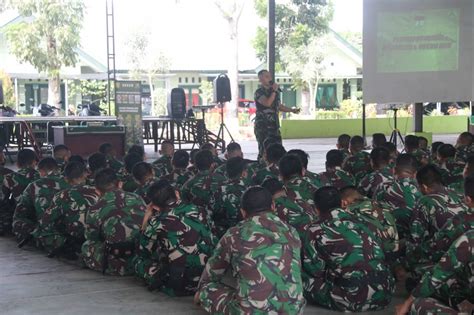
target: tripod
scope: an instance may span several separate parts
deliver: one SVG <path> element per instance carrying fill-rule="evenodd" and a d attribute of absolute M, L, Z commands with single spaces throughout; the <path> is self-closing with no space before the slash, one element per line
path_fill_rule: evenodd
<path fill-rule="evenodd" d="M 398 144 L 398 140 L 399 141 L 404 145 L 404 139 L 401 134 L 397 127 L 397 114 L 399 109 L 395 108 L 391 108 L 394 112 L 394 128 L 391 134 L 390 141 L 388 142 L 392 142 L 397 148 Z"/>
<path fill-rule="evenodd" d="M 226 147 L 225 136 L 226 131 L 231 140 L 231 142 L 234 142 L 234 139 L 224 121 L 224 103 L 218 103 L 220 110 L 221 121 L 219 130 L 217 136 L 217 141 L 222 143 L 222 152 L 225 152 Z"/>

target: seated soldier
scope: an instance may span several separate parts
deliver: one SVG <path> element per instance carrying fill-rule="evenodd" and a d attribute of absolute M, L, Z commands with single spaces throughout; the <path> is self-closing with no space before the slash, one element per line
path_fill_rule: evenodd
<path fill-rule="evenodd" d="M 100 153 L 95 153 L 88 157 L 89 175 L 88 173 L 87 184 L 93 187 L 94 183 L 94 179 L 97 173 L 101 170 L 109 167 L 107 160 L 107 158 L 104 154 Z"/>
<path fill-rule="evenodd" d="M 86 165 L 86 161 L 82 156 L 78 155 L 71 155 L 68 161 L 68 163 L 73 162 L 77 162 L 83 164 L 85 167 Z M 87 170 L 86 171 L 87 173 Z"/>
<path fill-rule="evenodd" d="M 445 143 L 441 142 L 433 142 L 431 147 L 430 156 L 430 163 L 435 165 L 439 165 L 438 160 L 438 149 Z"/>
<path fill-rule="evenodd" d="M 448 188 L 460 195 L 464 195 L 464 181 L 465 179 L 474 175 L 474 156 L 469 156 L 471 157 L 468 157 L 467 161 L 463 169 L 462 177 L 463 179 L 462 181 L 458 181 L 455 183 L 451 184 Z"/>
<path fill-rule="evenodd" d="M 376 235 L 381 239 L 383 248 L 387 262 L 392 263 L 398 258 L 399 250 L 399 240 L 395 220 L 389 210 L 381 208 L 378 203 L 367 198 L 360 194 L 356 187 L 352 186 L 344 187 L 340 192 L 342 201 L 342 208 L 348 212 L 354 215 L 363 222 L 371 226 Z"/>
<path fill-rule="evenodd" d="M 84 221 L 90 207 L 98 201 L 99 197 L 94 187 L 86 185 L 87 171 L 85 166 L 79 162 L 73 162 L 69 161 L 64 170 L 65 180 L 71 186 L 55 194 L 50 206 L 45 210 L 39 224 L 38 231 L 38 237 L 44 249 L 49 253 L 49 257 L 58 256 L 65 256 L 69 258 L 73 258 L 80 253 L 82 245 L 84 241 Z"/>
<path fill-rule="evenodd" d="M 246 189 L 251 185 L 248 181 L 246 167 L 247 169 L 246 161 L 240 157 L 235 157 L 227 160 L 226 165 L 227 179 L 220 188 L 220 196 L 221 200 L 219 203 L 219 208 L 215 209 L 214 218 L 218 237 L 221 237 L 229 228 L 234 226 L 243 219 L 240 212 L 240 204 L 241 198 Z"/>
<path fill-rule="evenodd" d="M 62 144 L 54 146 L 53 151 L 53 156 L 57 163 L 60 170 L 63 171 L 71 155 L 71 152 L 68 147 Z"/>
<path fill-rule="evenodd" d="M 172 164 L 172 158 L 174 154 L 175 150 L 173 142 L 169 140 L 165 140 L 161 142 L 161 147 L 159 151 L 160 156 L 157 160 L 153 162 L 153 166 L 155 169 L 155 173 L 157 177 L 162 177 L 170 173 L 173 169 Z"/>
<path fill-rule="evenodd" d="M 424 274 L 421 280 L 412 292 L 409 298 L 401 305 L 397 306 L 397 315 L 412 314 L 473 314 L 474 308 L 474 230 L 469 230 L 463 234 L 450 246 L 448 250 L 431 270 Z"/>
<path fill-rule="evenodd" d="M 9 232 L 11 228 L 12 210 L 11 204 L 8 200 L 8 196 L 4 194 L 3 186 L 5 175 L 13 173 L 13 171 L 5 167 L 4 168 L 5 160 L 5 156 L 3 152 L 4 148 L 0 146 L 0 236 L 2 236 Z"/>
<path fill-rule="evenodd" d="M 98 172 L 95 179 L 95 188 L 100 197 L 99 201 L 89 209 L 85 222 L 85 241 L 82 246 L 82 257 L 85 264 L 88 268 L 108 274 L 121 275 L 129 275 L 133 274 L 133 266 L 132 261 L 135 254 L 135 245 L 139 238 L 141 225 L 146 211 L 146 207 L 142 199 L 138 196 L 132 193 L 126 192 L 121 189 L 121 184 L 114 170 L 107 168 Z"/>
<path fill-rule="evenodd" d="M 411 218 L 415 204 L 422 195 L 419 189 L 415 178 L 417 167 L 417 162 L 415 158 L 409 154 L 400 154 L 397 159 L 394 171 L 394 177 L 391 181 L 384 183 L 377 188 L 372 198 L 377 202 L 382 209 L 387 209 L 394 216 L 400 241 L 402 251 L 405 251 L 405 241 L 410 233 Z"/>
<path fill-rule="evenodd" d="M 437 153 L 439 170 L 441 174 L 443 182 L 448 188 L 455 187 L 462 185 L 463 181 L 463 172 L 465 164 L 464 162 L 460 162 L 455 160 L 456 149 L 452 145 L 448 144 L 442 144 L 438 149 Z"/>
<path fill-rule="evenodd" d="M 418 136 L 419 140 L 419 148 L 424 151 L 429 153 L 429 147 L 428 149 L 429 143 L 429 142 L 427 138 L 422 136 Z"/>
<path fill-rule="evenodd" d="M 354 312 L 378 310 L 383 309 L 389 305 L 394 287 L 394 280 L 385 260 L 380 239 L 374 236 L 373 232 L 355 216 L 341 209 L 341 198 L 337 189 L 333 187 L 325 187 L 320 189 L 315 193 L 314 200 L 319 217 L 317 222 L 308 225 L 303 241 L 303 280 L 306 299 L 310 302 L 338 311 Z"/>
<path fill-rule="evenodd" d="M 397 151 L 397 146 L 391 142 L 387 142 L 380 146 L 384 148 L 389 151 L 390 159 L 388 166 L 389 168 L 393 170 L 395 166 L 396 160 L 399 154 L 398 149 Z"/>
<path fill-rule="evenodd" d="M 29 184 L 39 178 L 39 174 L 36 170 L 37 161 L 37 157 L 34 151 L 29 149 L 23 149 L 18 152 L 16 165 L 18 169 L 16 172 L 7 174 L 4 177 L 2 190 L 5 197 L 11 199 L 13 210 L 22 193 Z"/>
<path fill-rule="evenodd" d="M 296 229 L 301 239 L 305 226 L 317 220 L 317 215 L 314 207 L 307 202 L 301 200 L 297 200 L 288 196 L 281 182 L 274 178 L 268 178 L 262 183 L 262 187 L 268 190 L 272 195 L 273 201 L 275 205 L 275 212 L 282 221 L 290 225 Z"/>
<path fill-rule="evenodd" d="M 351 157 L 345 160 L 343 164 L 343 169 L 354 177 L 357 185 L 361 179 L 371 172 L 370 162 L 370 158 L 369 153 L 364 151 L 364 139 L 360 136 L 355 136 L 351 138 L 350 145 Z"/>
<path fill-rule="evenodd" d="M 144 200 L 147 205 L 150 201 L 147 197 L 147 192 L 151 186 L 156 180 L 153 166 L 151 164 L 144 162 L 139 162 L 133 167 L 132 171 L 133 177 L 137 183 L 138 187 L 134 193 L 140 196 Z"/>
<path fill-rule="evenodd" d="M 342 169 L 343 159 L 343 153 L 339 150 L 329 150 L 326 155 L 326 161 L 325 165 L 326 167 L 326 171 L 320 174 L 320 179 L 323 186 L 332 186 L 341 189 L 347 186 L 351 186 L 355 185 L 355 180 L 353 176 Z"/>
<path fill-rule="evenodd" d="M 343 154 L 343 161 L 344 161 L 351 156 L 350 149 L 349 151 L 351 137 L 350 136 L 346 134 L 343 134 L 338 137 L 336 146 L 337 150 L 341 151 Z"/>
<path fill-rule="evenodd" d="M 23 192 L 15 209 L 13 220 L 13 231 L 19 243 L 20 248 L 35 237 L 32 233 L 37 227 L 40 219 L 42 218 L 44 212 L 50 205 L 54 195 L 69 186 L 62 178 L 58 176 L 59 170 L 59 166 L 53 158 L 49 157 L 41 160 L 38 164 L 38 169 L 40 178 L 29 184 Z"/>
<path fill-rule="evenodd" d="M 228 160 L 237 157 L 243 158 L 243 153 L 241 147 L 238 143 L 234 142 L 232 142 L 227 145 L 225 155 L 225 159 Z M 216 168 L 215 173 L 219 174 L 225 177 L 226 177 L 226 163 L 223 163 Z"/>
<path fill-rule="evenodd" d="M 381 147 L 372 150 L 370 154 L 370 159 L 371 167 L 373 171 L 365 176 L 360 182 L 358 187 L 361 192 L 367 197 L 372 198 L 374 192 L 379 185 L 392 180 L 393 176 L 392 170 L 389 166 L 390 158 L 390 153 L 385 149 Z"/>
<path fill-rule="evenodd" d="M 298 149 L 293 149 L 289 151 L 288 150 L 287 154 L 292 155 L 296 155 L 300 160 L 302 164 L 303 170 L 304 178 L 317 188 L 321 188 L 322 187 L 322 183 L 320 177 L 320 175 L 309 171 L 308 168 L 309 158 L 309 154 L 306 152 L 302 150 Z"/>
<path fill-rule="evenodd" d="M 280 177 L 284 183 L 284 187 L 288 195 L 293 199 L 309 203 L 309 204 L 314 205 L 312 198 L 317 188 L 303 178 L 303 168 L 300 160 L 297 156 L 288 154 L 280 159 L 279 165 Z"/>
<path fill-rule="evenodd" d="M 254 176 L 252 180 L 254 184 L 260 185 L 265 179 L 270 178 L 278 178 L 279 174 L 278 164 L 280 160 L 286 153 L 286 151 L 282 145 L 277 143 L 274 143 L 265 148 L 265 150 L 263 158 L 266 164 L 266 166 L 258 170 Z"/>
<path fill-rule="evenodd" d="M 425 269 L 432 266 L 432 240 L 436 232 L 441 230 L 446 223 L 454 216 L 463 212 L 470 211 L 462 201 L 461 197 L 452 191 L 446 189 L 442 182 L 441 175 L 435 166 L 431 165 L 427 165 L 417 171 L 416 178 L 423 196 L 418 201 L 415 207 L 410 222 L 410 234 L 407 243 L 407 257 L 408 267 L 414 272 L 415 278 L 424 273 Z"/>
<path fill-rule="evenodd" d="M 461 162 L 466 162 L 468 157 L 474 154 L 474 145 L 473 147 L 474 140 L 474 136 L 469 132 L 464 132 L 460 134 L 458 138 L 455 146 L 457 151 L 456 154 L 456 160 L 460 161 Z"/>
<path fill-rule="evenodd" d="M 382 133 L 374 133 L 372 136 L 372 149 L 378 148 L 383 146 L 387 141 L 386 136 Z"/>
<path fill-rule="evenodd" d="M 198 149 L 194 149 L 190 151 L 189 158 L 189 164 L 190 164 L 187 169 L 188 169 L 189 172 L 191 172 L 191 174 L 196 175 L 198 172 L 198 170 L 196 166 L 195 165 L 195 158 L 196 154 L 201 150 Z"/>
<path fill-rule="evenodd" d="M 200 280 L 198 291 L 195 296 L 195 302 L 200 304 L 209 314 L 301 314 L 305 304 L 301 279 L 301 267 L 300 256 L 301 244 L 296 231 L 277 217 L 274 211 L 271 194 L 262 187 L 251 187 L 243 194 L 241 207 L 244 220 L 236 226 L 229 229 L 219 242 L 213 254 L 209 259 Z M 226 273 L 231 271 L 236 282 L 231 285 L 226 284 Z"/>
<path fill-rule="evenodd" d="M 113 170 L 118 171 L 124 166 L 122 162 L 121 162 L 116 158 L 117 154 L 116 150 L 115 149 L 112 144 L 108 143 L 104 143 L 99 146 L 99 152 L 105 155 L 107 160 L 107 162 L 110 168 L 115 169 Z"/>
<path fill-rule="evenodd" d="M 143 231 L 140 239 L 138 252 L 134 261 L 135 271 L 137 275 L 145 280 L 150 290 L 158 289 L 172 296 L 181 296 L 194 294 L 206 262 L 212 251 L 216 242 L 205 220 L 205 212 L 194 205 L 182 202 L 179 192 L 172 187 L 168 181 L 161 180 L 151 185 L 147 194 L 152 203 L 147 210 L 147 215 L 142 227 Z"/>
<path fill-rule="evenodd" d="M 127 154 L 133 154 L 131 153 L 137 154 L 141 157 L 142 161 L 146 161 L 146 156 L 144 146 L 138 145 L 132 145 L 127 152 Z"/>
<path fill-rule="evenodd" d="M 216 163 L 216 167 L 221 165 L 224 164 L 224 160 L 223 160 L 220 158 L 219 158 L 217 150 L 214 144 L 213 144 L 209 142 L 207 143 L 205 143 L 200 146 L 200 150 L 206 150 L 211 152 L 213 156 L 214 162 Z"/>
<path fill-rule="evenodd" d="M 138 185 L 134 179 L 132 173 L 133 168 L 137 163 L 143 162 L 142 158 L 139 154 L 133 153 L 128 153 L 124 158 L 124 162 L 125 166 L 119 173 L 119 178 L 123 185 L 122 189 L 127 192 L 135 192 L 138 187 Z"/>
<path fill-rule="evenodd" d="M 428 164 L 429 162 L 429 157 L 428 153 L 424 151 L 419 148 L 419 139 L 417 136 L 413 135 L 407 135 L 405 138 L 405 152 L 414 156 L 416 159 L 418 163 L 418 167 L 420 167 Z"/>
<path fill-rule="evenodd" d="M 172 163 L 173 169 L 171 173 L 161 178 L 168 180 L 172 186 L 179 190 L 180 190 L 185 183 L 195 175 L 193 172 L 188 169 L 190 155 L 184 150 L 177 150 L 174 154 L 172 159 Z"/>
<path fill-rule="evenodd" d="M 207 220 L 211 220 L 219 206 L 220 197 L 219 196 L 219 191 L 222 184 L 226 180 L 222 175 L 212 173 L 216 166 L 215 160 L 212 154 L 209 150 L 203 150 L 196 154 L 195 160 L 196 166 L 198 169 L 198 173 L 184 184 L 182 190 L 182 197 L 185 202 L 194 204 L 200 207 L 204 207 L 207 211 Z"/>

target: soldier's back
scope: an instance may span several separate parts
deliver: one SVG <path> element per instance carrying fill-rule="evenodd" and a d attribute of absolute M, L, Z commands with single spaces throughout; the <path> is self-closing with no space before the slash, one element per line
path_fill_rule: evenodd
<path fill-rule="evenodd" d="M 369 153 L 363 151 L 359 151 L 345 160 L 343 165 L 343 169 L 353 176 L 355 179 L 357 185 L 362 178 L 368 174 L 371 170 L 370 157 Z"/>
<path fill-rule="evenodd" d="M 324 187 L 325 186 L 332 186 L 341 189 L 348 186 L 354 186 L 355 184 L 355 180 L 353 176 L 347 172 L 338 167 L 333 170 L 327 171 L 326 171 L 320 174 L 320 179 Z"/>

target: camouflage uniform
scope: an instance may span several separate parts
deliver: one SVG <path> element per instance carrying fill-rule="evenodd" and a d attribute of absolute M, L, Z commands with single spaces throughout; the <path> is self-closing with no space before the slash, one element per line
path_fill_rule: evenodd
<path fill-rule="evenodd" d="M 138 183 L 137 183 L 132 175 L 128 173 L 124 166 L 123 168 L 119 170 L 117 175 L 119 179 L 122 183 L 122 189 L 127 192 L 132 192 L 136 191 L 139 187 Z"/>
<path fill-rule="evenodd" d="M 424 150 L 420 149 L 416 149 L 415 151 L 409 152 L 417 161 L 418 162 L 418 166 L 420 166 L 420 167 L 428 164 L 430 160 L 430 153 Z"/>
<path fill-rule="evenodd" d="M 161 178 L 161 179 L 165 179 L 169 181 L 172 186 L 178 190 L 181 190 L 184 184 L 190 179 L 196 175 L 190 171 L 186 169 L 173 169 L 170 173 L 162 177 Z"/>
<path fill-rule="evenodd" d="M 86 240 L 82 246 L 82 255 L 84 262 L 88 268 L 111 274 L 128 275 L 133 273 L 133 269 L 132 260 L 134 256 L 134 250 L 140 234 L 140 229 L 146 209 L 145 202 L 135 194 L 126 192 L 119 190 L 114 190 L 103 195 L 95 205 L 91 207 L 86 218 L 85 231 L 85 238 Z"/>
<path fill-rule="evenodd" d="M 447 187 L 452 185 L 455 187 L 461 183 L 462 185 L 464 182 L 463 175 L 464 167 L 464 163 L 456 161 L 454 158 L 450 158 L 438 167 L 442 176 L 443 182 Z"/>
<path fill-rule="evenodd" d="M 401 178 L 399 179 L 394 179 L 379 186 L 377 188 L 373 195 L 373 199 L 378 202 L 380 207 L 387 210 L 394 216 L 398 231 L 399 239 L 404 241 L 410 233 L 411 216 L 416 203 L 422 196 L 421 192 L 419 190 L 416 180 L 411 178 Z"/>
<path fill-rule="evenodd" d="M 284 186 L 288 196 L 293 199 L 298 201 L 305 202 L 313 206 L 314 204 L 314 194 L 317 188 L 311 184 L 302 177 L 298 176 L 294 176 L 289 180 L 284 183 Z"/>
<path fill-rule="evenodd" d="M 197 207 L 191 204 L 178 203 L 171 206 L 169 210 L 156 212 L 150 219 L 140 238 L 140 242 L 138 252 L 134 260 L 135 272 L 139 277 L 144 279 L 151 289 L 159 289 L 170 295 L 175 296 L 191 295 L 196 291 L 198 283 L 208 257 L 211 255 L 216 241 L 213 236 L 209 227 L 205 222 L 205 213 Z"/>
<path fill-rule="evenodd" d="M 250 183 L 251 182 L 253 177 L 256 173 L 257 169 L 256 169 L 258 166 L 258 170 L 260 168 L 257 162 L 249 161 L 251 160 L 246 160 L 247 164 L 246 170 L 247 172 L 247 179 Z M 220 175 L 228 179 L 227 174 L 226 167 L 226 163 L 224 163 L 216 168 L 214 171 L 215 173 Z M 258 165 L 253 165 L 256 164 Z"/>
<path fill-rule="evenodd" d="M 266 139 L 270 137 L 276 139 L 281 143 L 282 139 L 281 139 L 279 115 L 279 107 L 281 103 L 280 99 L 280 95 L 277 91 L 274 101 L 270 107 L 267 107 L 259 103 L 259 99 L 263 96 L 270 98 L 272 93 L 272 89 L 265 89 L 264 87 L 260 87 L 260 88 L 256 90 L 254 97 L 257 109 L 255 119 L 254 131 L 258 145 L 259 152 L 259 156 L 262 156 L 264 152 L 264 148 L 263 143 Z"/>
<path fill-rule="evenodd" d="M 388 167 L 386 167 L 381 170 L 376 170 L 366 175 L 359 183 L 358 189 L 367 197 L 372 198 L 373 194 L 378 186 L 393 179 L 393 175 L 392 170 Z"/>
<path fill-rule="evenodd" d="M 172 161 L 172 157 L 164 155 L 163 155 L 153 163 L 153 168 L 155 169 L 155 173 L 156 177 L 161 177 L 171 173 L 173 170 Z"/>
<path fill-rule="evenodd" d="M 354 215 L 362 222 L 368 224 L 373 227 L 375 233 L 382 241 L 382 245 L 387 261 L 392 261 L 397 257 L 399 249 L 399 240 L 396 226 L 395 219 L 389 210 L 380 208 L 378 204 L 370 199 L 364 198 L 364 199 L 355 201 L 355 202 L 348 206 L 347 211 Z"/>
<path fill-rule="evenodd" d="M 277 165 L 275 164 L 271 164 L 271 165 L 263 167 L 256 172 L 252 179 L 253 183 L 257 185 L 261 185 L 266 179 L 271 178 L 279 179 L 279 170 Z"/>
<path fill-rule="evenodd" d="M 56 193 L 64 189 L 68 188 L 69 185 L 61 178 L 53 174 L 39 179 L 28 185 L 22 194 L 18 203 L 15 209 L 13 220 L 13 232 L 19 241 L 25 240 L 31 237 L 37 237 L 37 234 L 31 235 L 38 225 L 39 221 L 42 217 L 44 212 L 50 205 L 53 198 Z"/>
<path fill-rule="evenodd" d="M 350 153 L 349 149 L 339 149 L 339 152 L 340 150 L 343 154 L 343 161 L 344 161 L 350 157 L 351 157 L 351 153 Z"/>
<path fill-rule="evenodd" d="M 150 187 L 155 183 L 156 179 L 157 178 L 152 178 L 143 185 L 139 185 L 139 186 L 134 192 L 134 193 L 142 198 L 146 205 L 150 203 L 150 201 L 147 197 L 147 193 Z"/>
<path fill-rule="evenodd" d="M 302 177 L 306 180 L 311 184 L 318 189 L 324 186 L 322 182 L 320 174 L 314 173 L 307 170 L 306 169 L 305 175 Z"/>
<path fill-rule="evenodd" d="M 413 291 L 412 294 L 415 299 L 412 306 L 412 314 L 459 314 L 458 305 L 466 300 L 474 304 L 474 229 L 466 232 L 453 243 L 448 250 L 434 267 L 424 275 L 421 281 Z"/>
<path fill-rule="evenodd" d="M 341 189 L 348 186 L 355 186 L 355 180 L 353 176 L 339 167 L 337 167 L 333 170 L 327 171 L 320 174 L 320 179 L 323 186 L 332 186 L 338 188 L 336 189 Z"/>
<path fill-rule="evenodd" d="M 49 252 L 53 252 L 63 250 L 72 250 L 75 252 L 80 252 L 82 243 L 84 242 L 84 230 L 85 218 L 90 207 L 98 202 L 99 196 L 94 187 L 83 185 L 77 185 L 66 189 L 56 194 L 52 200 L 51 205 L 44 212 L 39 224 L 38 233 L 38 237 L 45 249 Z"/>
<path fill-rule="evenodd" d="M 354 177 L 357 185 L 370 171 L 371 173 L 370 154 L 364 151 L 359 151 L 344 161 L 343 169 Z"/>
<path fill-rule="evenodd" d="M 234 226 L 243 219 L 240 210 L 241 198 L 246 189 L 250 186 L 246 179 L 234 179 L 226 181 L 222 186 L 220 195 L 221 199 L 219 204 L 221 208 L 215 209 L 214 218 L 215 224 L 218 232 L 218 236 L 221 237 L 229 228 Z"/>
<path fill-rule="evenodd" d="M 303 242 L 303 277 L 305 296 L 310 302 L 339 311 L 348 311 L 355 312 L 360 311 L 379 310 L 384 308 L 390 303 L 394 284 L 394 280 L 386 264 L 380 241 L 367 226 L 359 221 L 355 216 L 340 209 L 333 209 L 328 215 L 327 219 L 321 219 L 308 226 Z"/>
<path fill-rule="evenodd" d="M 469 146 L 460 146 L 456 148 L 456 154 L 455 159 L 460 162 L 466 163 L 469 157 L 469 156 L 474 155 L 474 144 L 473 144 Z"/>
<path fill-rule="evenodd" d="M 13 215 L 11 203 L 8 199 L 9 196 L 5 194 L 3 187 L 4 179 L 5 175 L 13 173 L 13 171 L 0 165 L 0 235 L 4 235 L 5 233 L 9 232 L 11 228 L 12 218 L 12 213 Z"/>
<path fill-rule="evenodd" d="M 446 223 L 454 216 L 460 213 L 470 211 L 463 202 L 460 196 L 449 190 L 442 190 L 444 191 L 423 196 L 419 199 L 411 217 L 410 236 L 407 242 L 407 257 L 410 268 L 414 271 L 423 273 L 424 268 L 431 265 L 433 261 L 431 257 L 433 253 L 430 245 L 435 233 L 441 230 Z"/>
<path fill-rule="evenodd" d="M 39 179 L 39 173 L 35 169 L 31 168 L 24 168 L 15 172 L 4 175 L 3 186 L 3 190 L 5 197 L 9 197 L 13 199 L 17 204 L 21 195 L 27 186 L 32 182 Z"/>
<path fill-rule="evenodd" d="M 118 171 L 124 167 L 124 164 L 115 158 L 113 157 L 107 157 L 107 162 L 109 167 L 116 171 Z"/>
<path fill-rule="evenodd" d="M 301 279 L 301 269 L 300 254 L 301 244 L 296 231 L 278 218 L 274 213 L 265 212 L 256 214 L 246 219 L 234 227 L 230 228 L 220 240 L 213 254 L 208 261 L 199 284 L 199 297 L 201 304 L 207 312 L 215 314 L 301 314 L 305 304 Z M 236 281 L 235 288 L 227 285 L 223 282 L 226 272 L 231 270 Z"/>

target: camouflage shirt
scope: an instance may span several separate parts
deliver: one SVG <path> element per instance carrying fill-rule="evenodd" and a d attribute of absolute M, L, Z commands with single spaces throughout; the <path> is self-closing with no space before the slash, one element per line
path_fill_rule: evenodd
<path fill-rule="evenodd" d="M 311 205 L 314 205 L 314 193 L 318 189 L 303 178 L 299 176 L 295 176 L 284 183 L 284 186 L 288 196 L 294 200 L 299 200 L 297 201 L 305 202 Z"/>
<path fill-rule="evenodd" d="M 162 177 L 161 178 L 161 179 L 165 179 L 169 181 L 172 186 L 179 190 L 181 190 L 184 184 L 190 179 L 196 175 L 190 171 L 186 169 L 173 169 L 170 173 Z"/>
<path fill-rule="evenodd" d="M 230 314 L 301 314 L 305 304 L 302 291 L 300 254 L 301 244 L 296 231 L 277 217 L 273 212 L 262 212 L 247 218 L 236 226 L 229 229 L 219 242 L 213 254 L 209 259 L 202 275 L 199 287 L 199 298 L 204 309 L 209 313 Z M 231 271 L 236 282 L 234 290 L 222 282 L 227 271 Z"/>
<path fill-rule="evenodd" d="M 341 189 L 348 186 L 355 186 L 355 180 L 353 176 L 347 172 L 338 167 L 333 170 L 329 170 L 320 174 L 320 179 L 323 186 L 332 186 L 338 188 L 336 189 Z"/>
<path fill-rule="evenodd" d="M 9 174 L 13 173 L 13 171 L 9 169 L 2 166 L 0 166 L 0 200 L 4 200 L 5 199 L 4 188 L 3 190 L 4 180 L 6 175 Z"/>
<path fill-rule="evenodd" d="M 149 204 L 152 201 L 148 199 L 147 194 L 150 187 L 155 183 L 156 179 L 157 178 L 153 178 L 149 180 L 143 185 L 139 185 L 137 189 L 134 192 L 134 193 L 142 198 L 145 203 L 145 204 Z"/>
<path fill-rule="evenodd" d="M 469 146 L 458 146 L 456 149 L 456 155 L 455 157 L 457 161 L 461 162 L 466 163 L 469 157 L 469 156 L 474 155 L 474 144 L 473 144 Z"/>
<path fill-rule="evenodd" d="M 166 175 L 172 172 L 173 168 L 172 163 L 172 157 L 163 155 L 153 163 L 153 167 L 155 170 L 155 174 L 157 177 L 161 177 Z"/>
<path fill-rule="evenodd" d="M 359 183 L 358 189 L 366 196 L 372 198 L 373 194 L 378 186 L 393 179 L 393 175 L 392 170 L 388 167 L 386 167 L 381 170 L 375 170 L 364 177 Z"/>
<path fill-rule="evenodd" d="M 357 185 L 368 173 L 372 172 L 371 171 L 370 156 L 368 152 L 363 151 L 359 151 L 345 160 L 343 165 L 343 169 L 354 177 Z"/>
<path fill-rule="evenodd" d="M 140 238 L 139 250 L 134 262 L 136 274 L 145 280 L 152 289 L 160 289 L 171 295 L 189 295 L 195 292 L 202 272 L 209 256 L 211 255 L 216 241 L 211 233 L 210 228 L 205 222 L 205 213 L 194 205 L 182 203 L 173 204 L 167 211 L 155 212 L 148 222 Z"/>
<path fill-rule="evenodd" d="M 240 209 L 241 207 L 241 198 L 246 189 L 250 186 L 246 179 L 235 179 L 226 181 L 222 186 L 220 196 L 221 197 L 220 208 L 215 211 L 214 218 L 215 224 L 218 231 L 218 237 L 222 236 L 229 228 L 235 225 L 242 220 L 242 217 Z"/>
<path fill-rule="evenodd" d="M 322 179 L 320 174 L 317 174 L 306 170 L 305 174 L 303 178 L 309 182 L 311 184 L 318 189 L 324 186 Z"/>
<path fill-rule="evenodd" d="M 140 234 L 140 229 L 143 219 L 145 213 L 146 207 L 142 199 L 135 194 L 126 192 L 121 190 L 114 190 L 103 195 L 95 205 L 91 207 L 86 218 L 85 233 L 85 241 L 82 247 L 82 254 L 84 262 L 88 268 L 105 272 L 111 274 L 127 275 L 133 273 L 132 260 L 134 256 L 134 249 Z M 117 248 L 118 254 L 113 250 Z"/>
<path fill-rule="evenodd" d="M 412 155 L 417 160 L 419 168 L 420 167 L 428 164 L 430 160 L 430 153 L 424 150 L 420 149 L 416 149 L 415 151 L 409 152 L 408 153 Z"/>
<path fill-rule="evenodd" d="M 349 158 L 350 156 L 351 158 L 351 154 L 349 150 L 350 149 L 339 149 L 339 152 L 340 150 L 343 154 L 343 160 L 345 160 Z"/>
<path fill-rule="evenodd" d="M 118 171 L 124 167 L 124 164 L 117 159 L 113 157 L 108 156 L 107 158 L 107 162 L 109 167 L 116 171 Z"/>
<path fill-rule="evenodd" d="M 11 194 L 11 196 L 17 203 L 21 195 L 27 186 L 32 182 L 39 179 L 39 173 L 35 169 L 31 168 L 24 168 L 15 172 L 4 175 L 3 185 L 2 189 L 7 197 Z"/>
<path fill-rule="evenodd" d="M 446 186 L 453 185 L 464 182 L 463 175 L 464 167 L 464 163 L 457 161 L 453 158 L 450 158 L 439 166 L 439 169 L 442 176 L 443 181 Z"/>
<path fill-rule="evenodd" d="M 65 189 L 54 195 L 50 206 L 44 212 L 39 224 L 39 237 L 44 248 L 48 251 L 53 251 L 61 248 L 68 242 L 68 246 L 73 246 L 79 251 L 81 246 L 84 241 L 84 230 L 85 218 L 90 207 L 98 202 L 99 196 L 94 187 L 83 185 L 78 185 Z"/>
<path fill-rule="evenodd" d="M 303 241 L 303 277 L 305 296 L 311 302 L 339 311 L 363 311 L 384 309 L 390 302 L 394 283 L 392 275 L 385 263 L 385 258 L 380 241 L 367 226 L 359 221 L 355 216 L 340 209 L 333 209 L 331 212 L 308 226 Z"/>
<path fill-rule="evenodd" d="M 279 179 L 279 170 L 277 165 L 276 164 L 272 164 L 268 166 L 266 166 L 258 170 L 253 177 L 253 183 L 257 185 L 261 185 L 267 178 L 272 178 Z"/>

